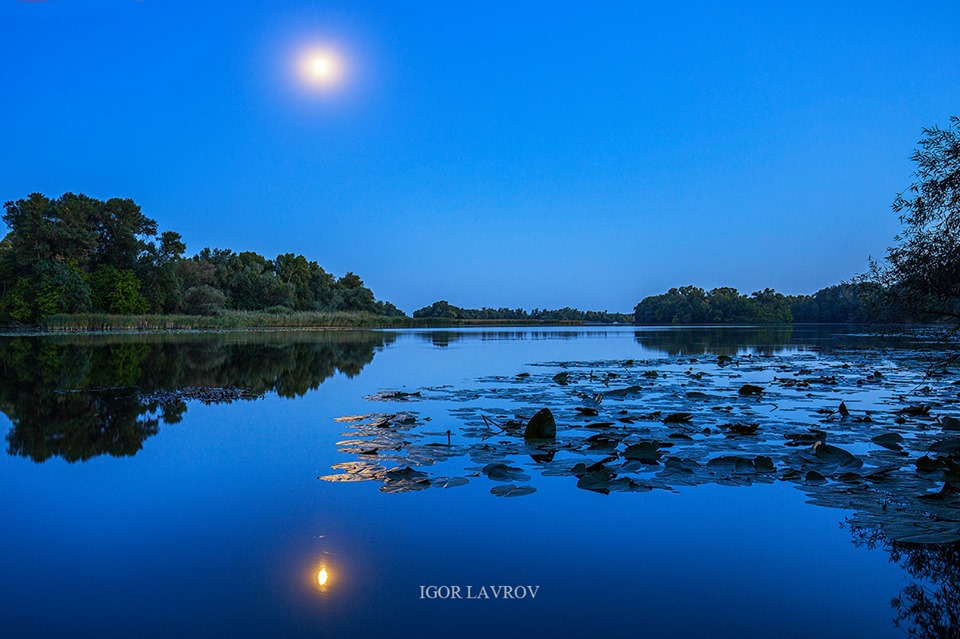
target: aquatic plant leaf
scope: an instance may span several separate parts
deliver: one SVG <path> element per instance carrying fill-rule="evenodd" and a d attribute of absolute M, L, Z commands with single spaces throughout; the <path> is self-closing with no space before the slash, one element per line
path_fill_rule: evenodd
<path fill-rule="evenodd" d="M 818 461 L 829 464 L 836 464 L 843 468 L 852 469 L 858 468 L 862 466 L 864 462 L 849 452 L 841 448 L 827 444 L 820 444 L 815 447 L 814 454 Z"/>
<path fill-rule="evenodd" d="M 741 395 L 757 395 L 761 394 L 765 389 L 762 387 L 750 384 L 745 384 L 741 386 L 738 392 Z"/>
<path fill-rule="evenodd" d="M 624 388 L 609 390 L 604 393 L 605 397 L 622 398 L 633 395 L 638 394 L 642 391 L 642 387 L 634 385 Z"/>
<path fill-rule="evenodd" d="M 950 416 L 945 416 L 941 418 L 941 425 L 943 430 L 960 430 L 960 419 L 955 418 Z"/>
<path fill-rule="evenodd" d="M 379 487 L 379 491 L 385 493 L 401 493 L 418 491 L 427 489 L 431 487 L 430 481 L 426 479 L 405 479 L 401 480 L 394 480 L 388 481 Z"/>
<path fill-rule="evenodd" d="M 397 468 L 386 471 L 385 475 L 388 480 L 399 480 L 422 479 L 427 477 L 427 474 L 416 470 L 408 466 Z"/>
<path fill-rule="evenodd" d="M 673 423 L 685 423 L 689 422 L 692 417 L 692 413 L 680 412 L 672 413 L 663 418 L 663 422 L 668 424 Z"/>
<path fill-rule="evenodd" d="M 469 480 L 464 477 L 437 477 L 430 480 L 430 485 L 434 487 L 443 488 L 448 488 L 462 486 L 468 484 Z"/>
<path fill-rule="evenodd" d="M 568 372 L 564 371 L 555 375 L 552 379 L 556 383 L 561 385 L 565 385 L 569 383 L 570 376 Z"/>
<path fill-rule="evenodd" d="M 367 397 L 367 399 L 375 401 L 407 401 L 421 398 L 421 394 L 419 391 L 415 392 L 393 391 L 381 391 Z"/>
<path fill-rule="evenodd" d="M 610 490 L 610 481 L 613 477 L 612 473 L 605 469 L 601 469 L 584 473 L 578 480 L 577 487 L 586 490 L 608 494 Z"/>
<path fill-rule="evenodd" d="M 932 444 L 929 448 L 930 451 L 951 454 L 955 454 L 960 453 L 960 436 L 956 436 L 939 440 Z"/>
<path fill-rule="evenodd" d="M 501 485 L 492 487 L 490 491 L 491 494 L 502 497 L 515 497 L 528 495 L 536 492 L 536 488 L 527 485 L 521 486 L 510 484 L 508 485 Z"/>
<path fill-rule="evenodd" d="M 659 442 L 643 441 L 638 443 L 630 445 L 623 451 L 622 456 L 626 459 L 640 461 L 646 463 L 656 463 L 661 457 L 660 447 Z"/>
<path fill-rule="evenodd" d="M 509 466 L 504 463 L 490 463 L 483 467 L 481 472 L 493 481 L 509 482 L 510 481 L 526 481 L 530 480 L 530 476 L 525 474 L 520 468 Z"/>
<path fill-rule="evenodd" d="M 871 441 L 880 446 L 893 450 L 901 450 L 902 448 L 901 444 L 904 440 L 900 434 L 892 432 L 878 435 L 870 439 Z"/>
<path fill-rule="evenodd" d="M 732 424 L 721 424 L 720 428 L 726 429 L 730 433 L 741 435 L 746 435 L 748 436 L 756 434 L 759 427 L 758 423 L 749 424 L 736 423 Z"/>
<path fill-rule="evenodd" d="M 841 401 L 838 410 L 841 416 L 847 417 L 850 416 L 850 413 L 845 403 L 846 402 Z"/>
<path fill-rule="evenodd" d="M 334 474 L 319 476 L 317 479 L 330 482 L 355 482 L 373 479 L 354 474 L 346 473 L 340 473 L 338 474 Z"/>
<path fill-rule="evenodd" d="M 524 439 L 556 439 L 556 423 L 552 412 L 547 408 L 542 408 L 528 421 L 524 433 Z"/>
<path fill-rule="evenodd" d="M 761 455 L 756 457 L 754 461 L 754 465 L 757 472 L 762 473 L 772 473 L 777 470 L 773 461 L 770 457 Z"/>
<path fill-rule="evenodd" d="M 608 481 L 608 490 L 612 492 L 649 492 L 653 490 L 653 487 L 646 484 L 640 483 L 628 477 L 619 477 Z"/>

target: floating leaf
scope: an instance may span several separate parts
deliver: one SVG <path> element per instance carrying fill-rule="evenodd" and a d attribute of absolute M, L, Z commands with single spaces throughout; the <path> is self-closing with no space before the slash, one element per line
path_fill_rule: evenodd
<path fill-rule="evenodd" d="M 656 463 L 659 459 L 661 455 L 659 442 L 643 441 L 629 446 L 622 452 L 623 459 L 640 461 L 646 463 Z"/>
<path fill-rule="evenodd" d="M 858 468 L 862 466 L 863 462 L 851 453 L 841 448 L 827 444 L 820 444 L 815 447 L 814 454 L 818 460 L 828 464 L 836 464 L 843 468 Z"/>
<path fill-rule="evenodd" d="M 482 473 L 492 480 L 505 482 L 512 481 L 528 481 L 531 477 L 525 474 L 520 468 L 509 466 L 503 463 L 490 463 L 483 467 Z"/>
<path fill-rule="evenodd" d="M 948 438 L 939 440 L 930 446 L 929 451 L 953 454 L 960 453 L 960 436 Z"/>
<path fill-rule="evenodd" d="M 738 393 L 741 395 L 757 395 L 761 394 L 764 390 L 762 387 L 750 384 L 745 384 L 739 389 Z"/>
<path fill-rule="evenodd" d="M 692 414 L 684 412 L 678 412 L 667 415 L 663 420 L 664 423 L 685 423 L 690 421 Z"/>
<path fill-rule="evenodd" d="M 758 423 L 748 424 L 735 423 L 733 424 L 721 424 L 720 427 L 725 429 L 731 433 L 742 435 L 755 435 L 759 427 Z"/>
<path fill-rule="evenodd" d="M 621 398 L 640 393 L 642 391 L 642 387 L 634 385 L 624 388 L 605 391 L 605 395 L 608 397 Z"/>
<path fill-rule="evenodd" d="M 885 433 L 871 438 L 871 441 L 880 446 L 893 450 L 901 450 L 901 444 L 904 440 L 900 434 L 896 433 Z"/>
<path fill-rule="evenodd" d="M 613 473 L 605 469 L 599 469 L 585 473 L 579 479 L 577 485 L 578 488 L 606 494 L 610 492 L 610 481 L 613 477 Z"/>
<path fill-rule="evenodd" d="M 943 430 L 960 430 L 960 419 L 955 418 L 950 416 L 945 416 L 941 418 L 941 425 Z"/>
<path fill-rule="evenodd" d="M 412 399 L 418 399 L 422 396 L 420 392 L 388 391 L 382 391 L 368 397 L 368 399 L 376 401 L 408 401 Z"/>
<path fill-rule="evenodd" d="M 464 477 L 438 477 L 430 480 L 430 485 L 434 487 L 444 488 L 448 488 L 462 486 L 468 484 L 469 480 Z"/>
<path fill-rule="evenodd" d="M 529 486 L 518 486 L 510 484 L 511 485 L 505 485 L 495 486 L 491 488 L 490 493 L 497 496 L 504 497 L 513 497 L 529 495 L 536 492 L 536 488 Z"/>

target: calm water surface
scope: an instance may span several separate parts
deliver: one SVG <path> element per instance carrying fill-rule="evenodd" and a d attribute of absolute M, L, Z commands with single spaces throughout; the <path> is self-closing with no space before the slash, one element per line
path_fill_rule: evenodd
<path fill-rule="evenodd" d="M 839 415 L 815 411 L 846 400 L 854 416 L 874 413 L 883 425 L 894 392 L 935 394 L 927 421 L 891 423 L 911 440 L 911 429 L 938 433 L 941 416 L 955 415 L 953 378 L 933 381 L 934 390 L 839 384 L 796 389 L 777 386 L 777 402 L 741 397 L 736 389 L 749 380 L 773 388 L 776 369 L 797 379 L 803 367 L 855 365 L 856 376 L 883 370 L 883 379 L 922 380 L 899 359 L 904 351 L 843 329 L 526 329 L 0 338 L 0 427 L 6 434 L 7 454 L 0 456 L 1 635 L 9 637 L 394 636 L 448 637 L 585 636 L 616 632 L 641 637 L 870 637 L 939 636 L 957 599 L 958 543 L 926 545 L 896 542 L 867 507 L 823 507 L 843 484 L 833 466 L 824 467 L 824 484 L 791 476 L 782 435 L 744 439 L 719 429 L 720 421 L 759 423 L 761 429 L 840 429 Z M 503 499 L 489 492 L 498 484 L 482 470 L 504 447 L 526 445 L 511 432 L 478 432 L 484 414 L 501 426 L 548 404 L 557 416 L 559 441 L 574 443 L 543 464 L 525 454 L 503 458 L 530 477 L 512 483 L 537 488 L 531 495 Z M 637 432 L 671 446 L 659 461 L 630 470 L 645 492 L 581 490 L 570 466 L 620 457 Z M 687 483 L 660 474 L 670 450 L 687 450 L 703 470 L 720 446 L 751 457 L 770 454 L 777 472 L 722 475 L 695 471 Z M 401 454 L 429 476 L 465 477 L 465 486 L 391 492 L 383 475 L 370 481 L 322 482 L 317 477 L 351 473 L 346 461 L 399 469 Z M 401 439 L 401 448 L 364 456 L 349 444 L 380 418 L 337 423 L 336 417 L 413 414 L 417 426 L 384 433 Z M 534 599 L 422 600 L 422 587 L 539 586 Z M 597 406 L 599 415 L 636 417 L 609 427 L 629 430 L 626 440 L 585 452 L 578 437 L 601 433 L 572 411 L 577 406 Z M 855 430 L 830 439 L 879 468 L 887 456 L 908 454 L 854 441 Z M 893 600 L 916 601 L 917 587 L 929 594 L 926 608 L 902 620 Z M 668 432 L 661 419 L 640 413 L 688 410 L 694 417 Z M 449 458 L 418 458 L 409 448 L 427 443 L 460 451 Z M 628 389 L 636 382 L 635 396 L 594 400 L 597 389 Z M 384 392 L 421 393 L 404 401 L 384 401 Z M 685 393 L 706 383 L 704 407 Z M 566 385 L 552 381 L 563 370 L 572 376 Z"/>

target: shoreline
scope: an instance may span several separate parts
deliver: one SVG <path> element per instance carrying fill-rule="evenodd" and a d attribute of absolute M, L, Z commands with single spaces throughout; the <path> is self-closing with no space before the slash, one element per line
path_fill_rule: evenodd
<path fill-rule="evenodd" d="M 366 313 L 321 313 L 317 312 L 278 314 L 251 312 L 235 312 L 227 314 L 207 316 L 197 315 L 109 315 L 105 314 L 59 315 L 47 318 L 38 325 L 0 327 L 0 337 L 55 335 L 181 333 L 266 332 L 285 332 L 331 330 L 362 330 L 451 328 L 485 326 L 632 326 L 632 324 L 596 324 L 572 320 L 555 321 L 539 320 L 459 320 L 439 318 L 418 318 L 379 316 Z"/>

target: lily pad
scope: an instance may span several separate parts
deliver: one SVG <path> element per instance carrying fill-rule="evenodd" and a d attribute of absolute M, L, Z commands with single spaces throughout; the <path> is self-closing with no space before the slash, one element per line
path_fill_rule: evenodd
<path fill-rule="evenodd" d="M 740 387 L 738 393 L 741 395 L 760 395 L 765 389 L 762 387 L 750 384 L 745 384 Z"/>
<path fill-rule="evenodd" d="M 875 436 L 871 439 L 875 444 L 893 450 L 901 450 L 902 448 L 901 444 L 904 440 L 900 434 L 891 432 Z"/>
<path fill-rule="evenodd" d="M 658 442 L 644 441 L 629 446 L 622 452 L 623 459 L 640 461 L 646 463 L 655 463 L 661 458 L 660 446 Z"/>
<path fill-rule="evenodd" d="M 536 488 L 527 485 L 521 486 L 510 484 L 506 485 L 495 486 L 490 490 L 491 494 L 502 497 L 515 497 L 528 495 L 536 492 Z"/>
<path fill-rule="evenodd" d="M 530 476 L 526 474 L 519 468 L 509 466 L 503 463 L 490 463 L 483 467 L 482 473 L 492 480 L 504 482 L 515 481 L 530 481 Z"/>

